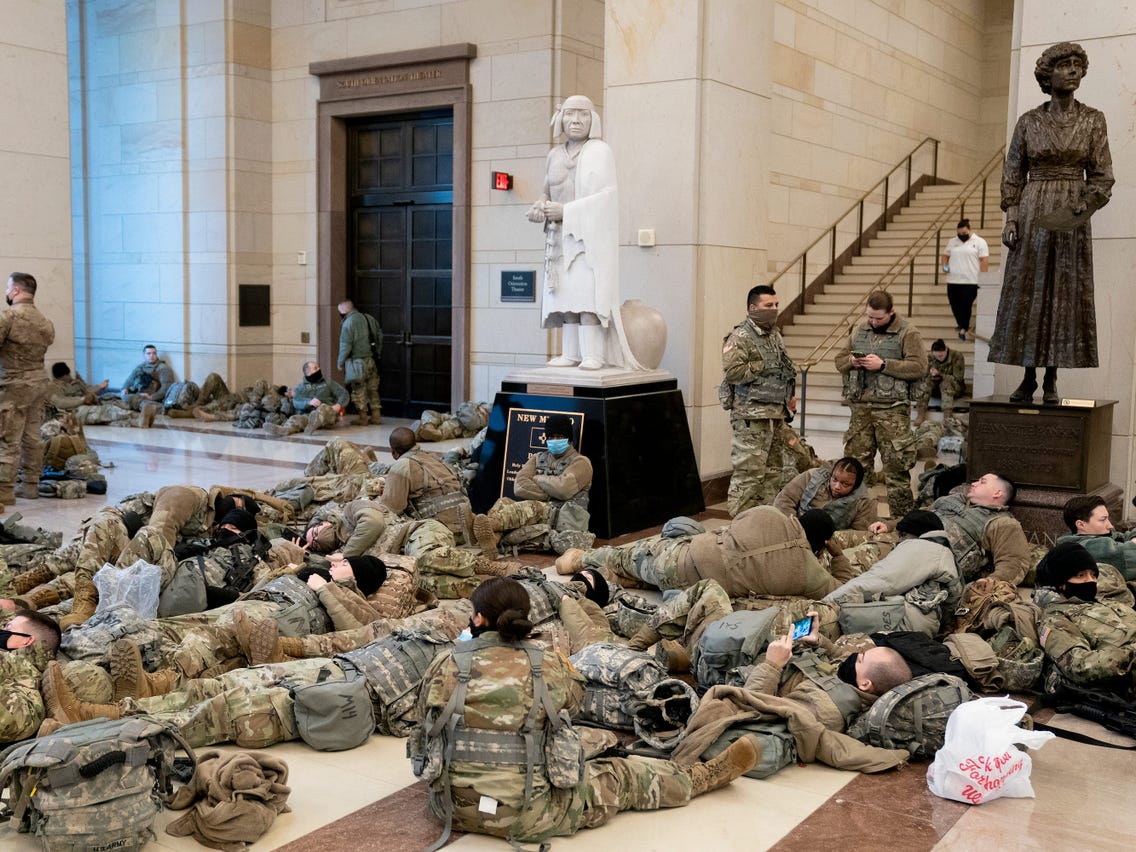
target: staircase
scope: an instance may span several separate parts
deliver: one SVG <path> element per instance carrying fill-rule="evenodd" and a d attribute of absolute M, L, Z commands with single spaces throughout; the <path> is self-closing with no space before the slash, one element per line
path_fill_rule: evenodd
<path fill-rule="evenodd" d="M 926 187 L 842 270 L 808 308 L 781 329 L 789 354 L 799 366 L 828 335 L 835 324 L 843 319 L 889 271 L 959 192 L 960 186 L 951 184 Z M 937 264 L 934 239 L 916 258 L 912 308 L 908 311 L 908 271 L 904 269 L 889 288 L 898 314 L 910 319 L 919 330 L 927 350 L 935 339 L 942 338 L 949 348 L 962 352 L 967 361 L 967 382 L 972 381 L 974 350 L 972 335 L 960 342 L 946 293 L 946 274 L 940 271 L 938 287 L 934 283 Z M 831 351 L 808 371 L 805 410 L 806 437 L 840 437 L 848 425 L 849 409 L 841 403 L 841 377 L 832 363 L 845 338 L 841 337 Z M 989 244 L 991 273 L 1000 266 L 1002 247 L 1000 240 L 1002 216 L 999 206 L 999 189 L 996 179 L 986 181 L 986 227 L 980 225 L 981 189 L 965 208 L 972 227 Z M 941 231 L 941 250 L 956 232 L 957 212 Z"/>

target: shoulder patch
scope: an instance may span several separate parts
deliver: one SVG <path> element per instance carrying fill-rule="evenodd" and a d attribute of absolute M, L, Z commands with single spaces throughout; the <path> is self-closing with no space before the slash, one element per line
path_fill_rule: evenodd
<path fill-rule="evenodd" d="M 1047 625 L 1042 628 L 1042 629 L 1039 635 L 1039 644 L 1043 649 L 1046 645 L 1047 639 L 1050 633 L 1050 627 Z"/>
<path fill-rule="evenodd" d="M 734 347 L 735 349 L 733 342 L 727 342 L 723 349 L 723 354 L 730 352 Z"/>

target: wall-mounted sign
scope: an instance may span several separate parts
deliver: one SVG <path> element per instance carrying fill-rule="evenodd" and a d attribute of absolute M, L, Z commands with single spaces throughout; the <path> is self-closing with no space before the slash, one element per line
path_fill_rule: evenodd
<path fill-rule="evenodd" d="M 517 474 L 532 455 L 546 449 L 545 423 L 552 414 L 563 414 L 571 419 L 573 430 L 573 446 L 582 447 L 582 432 L 584 424 L 584 414 L 580 412 L 541 410 L 515 408 L 509 410 L 505 440 L 505 455 L 502 473 L 501 496 L 514 498 L 513 487 Z"/>
<path fill-rule="evenodd" d="M 501 302 L 507 302 L 535 303 L 535 270 L 526 270 L 524 271 L 501 271 Z"/>

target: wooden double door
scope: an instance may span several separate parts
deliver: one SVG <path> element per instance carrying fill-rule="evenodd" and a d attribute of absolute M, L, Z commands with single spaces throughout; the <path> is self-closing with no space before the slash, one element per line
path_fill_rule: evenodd
<path fill-rule="evenodd" d="M 376 317 L 382 326 L 383 340 L 379 387 L 385 416 L 418 417 L 424 409 L 450 410 L 451 401 L 453 188 L 453 110 L 442 110 L 405 116 L 359 119 L 348 125 L 347 229 L 348 233 L 348 296 L 359 309 Z"/>

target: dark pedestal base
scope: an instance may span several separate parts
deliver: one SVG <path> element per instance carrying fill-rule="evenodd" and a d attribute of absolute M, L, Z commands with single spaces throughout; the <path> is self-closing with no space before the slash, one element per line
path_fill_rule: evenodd
<path fill-rule="evenodd" d="M 591 460 L 595 473 L 590 493 L 591 532 L 606 539 L 662 523 L 677 515 L 693 515 L 704 510 L 703 495 L 681 393 L 673 379 L 610 387 L 564 386 L 564 394 L 530 393 L 528 383 L 505 381 L 495 399 L 477 473 L 469 491 L 474 510 L 483 513 L 501 496 L 512 496 L 510 483 L 503 483 L 506 466 L 513 471 L 532 453 L 540 449 L 541 428 L 534 428 L 525 411 L 582 414 L 583 426 L 579 450 Z"/>
<path fill-rule="evenodd" d="M 1017 490 L 1011 513 L 1017 518 L 1032 541 L 1051 544 L 1060 536 L 1070 533 L 1063 519 L 1063 507 L 1070 498 L 1080 494 L 1099 495 L 1105 500 L 1112 518 L 1115 522 L 1119 521 L 1123 513 L 1122 502 L 1123 490 L 1110 482 L 1087 492 L 1056 491 L 1051 489 L 1021 488 Z"/>

